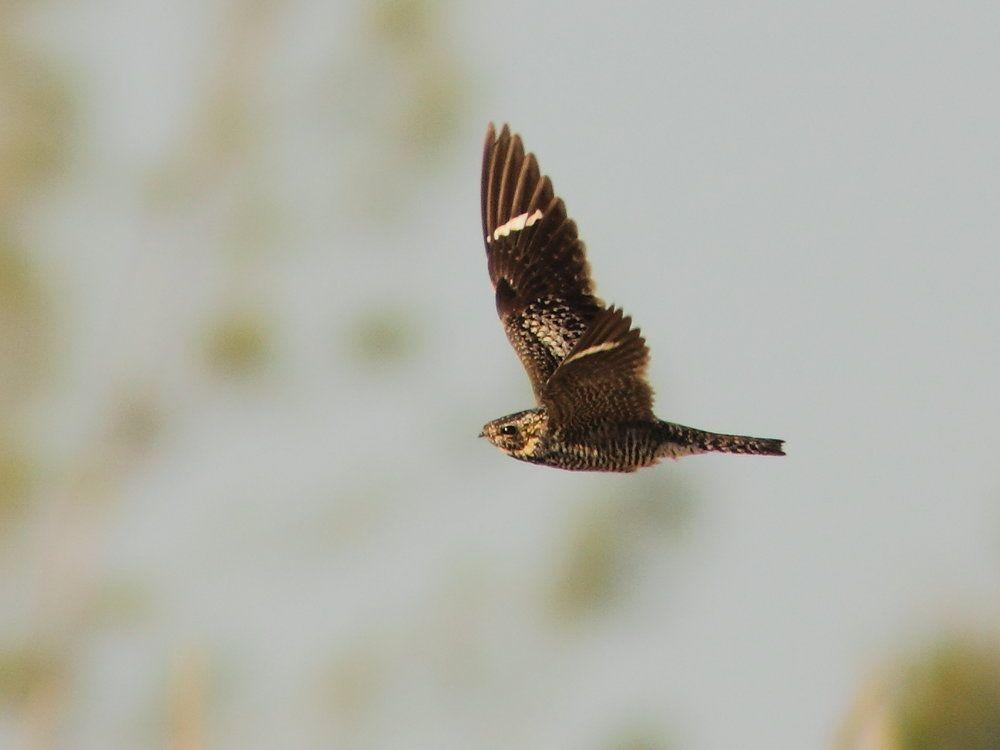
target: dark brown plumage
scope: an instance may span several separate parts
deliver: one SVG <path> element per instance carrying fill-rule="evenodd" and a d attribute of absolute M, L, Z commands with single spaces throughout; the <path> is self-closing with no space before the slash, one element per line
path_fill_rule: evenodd
<path fill-rule="evenodd" d="M 525 154 L 521 139 L 505 125 L 498 136 L 492 124 L 488 128 L 482 163 L 482 220 L 490 279 L 495 289 L 497 310 L 507 335 L 530 378 L 539 407 L 489 422 L 481 433 L 511 457 L 568 470 L 632 471 L 662 459 L 712 451 L 783 455 L 781 440 L 711 433 L 658 420 L 652 411 L 652 392 L 645 375 L 649 352 L 639 331 L 617 307 L 607 307 L 595 296 L 584 246 L 562 200 L 555 195 L 550 179 L 541 174 L 534 154 Z"/>

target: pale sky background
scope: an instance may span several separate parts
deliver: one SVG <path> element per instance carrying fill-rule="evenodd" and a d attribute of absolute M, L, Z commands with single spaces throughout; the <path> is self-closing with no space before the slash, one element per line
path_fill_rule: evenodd
<path fill-rule="evenodd" d="M 372 6 L 342 2 L 109 2 L 49 2 L 22 14 L 13 34 L 49 58 L 73 96 L 71 143 L 64 172 L 18 208 L 19 235 L 45 275 L 58 344 L 54 374 L 24 412 L 55 496 L 95 450 L 122 391 L 150 400 L 158 429 L 150 447 L 106 484 L 110 500 L 87 522 L 42 510 L 5 551 L 0 621 L 7 642 L 33 634 L 65 583 L 51 569 L 81 570 L 87 591 L 118 580 L 141 592 L 141 613 L 128 624 L 72 636 L 70 684 L 53 746 L 84 749 L 163 746 L 171 685 L 202 681 L 210 748 L 608 748 L 639 734 L 657 749 L 829 748 L 860 692 L 895 657 L 954 629 L 994 630 L 1000 622 L 1000 472 L 997 451 L 1000 369 L 1000 7 L 995 3 L 448 3 L 417 11 L 377 44 L 370 39 Z M 587 244 L 599 294 L 632 314 L 651 350 L 659 417 L 709 429 L 786 438 L 786 459 L 704 455 L 626 476 L 575 474 L 515 463 L 475 437 L 484 421 L 532 406 L 530 387 L 496 320 L 478 223 L 480 143 L 488 121 L 510 122 L 553 180 Z M 233 311 L 261 320 L 269 342 L 264 366 L 246 379 L 214 375 L 198 354 L 206 327 Z M 608 593 L 582 612 L 558 615 L 558 581 L 575 544 L 612 566 Z M 0 747 L 18 747 L 27 733 L 15 713 L 0 719 Z M 212 107 L 221 107 L 217 140 L 197 134 Z"/>

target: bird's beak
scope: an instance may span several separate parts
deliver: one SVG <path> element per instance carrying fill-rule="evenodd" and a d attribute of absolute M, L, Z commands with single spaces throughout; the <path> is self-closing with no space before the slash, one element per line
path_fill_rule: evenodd
<path fill-rule="evenodd" d="M 485 436 L 485 432 L 483 431 L 481 431 L 478 436 L 480 438 L 486 437 Z"/>

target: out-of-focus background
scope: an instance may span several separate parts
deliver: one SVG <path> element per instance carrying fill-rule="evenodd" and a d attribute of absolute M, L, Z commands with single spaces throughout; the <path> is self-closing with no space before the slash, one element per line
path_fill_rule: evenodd
<path fill-rule="evenodd" d="M 1000 396 L 1000 101 L 997 3 L 645 3 L 226 0 L 170 3 L 51 0 L 0 5 L 0 748 L 591 748 L 598 750 L 849 748 L 876 750 L 1000 747 Z M 479 229 L 479 154 L 487 121 L 510 121 L 553 179 L 587 241 L 600 294 L 632 314 L 649 341 L 660 416 L 705 428 L 787 438 L 787 459 L 702 456 L 621 477 L 567 473 L 514 462 L 475 437 L 484 421 L 533 405 L 529 386 L 496 321 Z"/>

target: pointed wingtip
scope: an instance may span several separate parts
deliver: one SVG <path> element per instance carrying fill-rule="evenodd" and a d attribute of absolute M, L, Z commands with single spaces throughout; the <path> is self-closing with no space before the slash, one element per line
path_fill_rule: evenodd
<path fill-rule="evenodd" d="M 486 135 L 486 140 L 488 144 L 494 141 L 512 137 L 512 132 L 509 123 L 503 123 L 498 126 L 494 121 L 489 121 L 487 126 Z"/>

